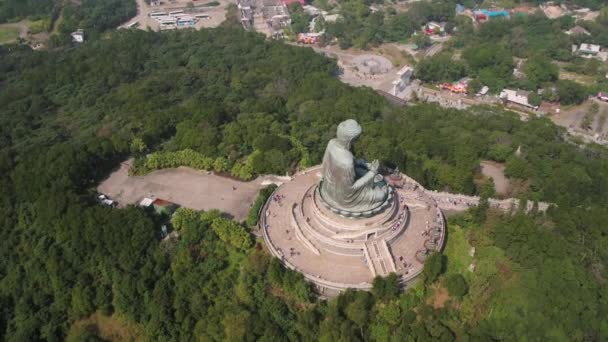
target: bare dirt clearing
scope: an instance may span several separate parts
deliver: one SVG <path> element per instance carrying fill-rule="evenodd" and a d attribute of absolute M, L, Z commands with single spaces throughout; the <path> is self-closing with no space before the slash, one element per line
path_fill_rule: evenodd
<path fill-rule="evenodd" d="M 555 123 L 561 126 L 578 131 L 589 133 L 594 133 L 603 134 L 608 133 L 608 124 L 605 119 L 602 123 L 601 116 L 608 116 L 608 103 L 596 100 L 597 99 L 591 99 L 578 106 L 574 106 L 563 110 L 558 114 L 551 115 L 551 120 Z M 583 121 L 586 113 L 589 112 L 592 103 L 597 103 L 599 110 L 591 124 L 591 130 L 586 130 L 581 127 Z"/>
<path fill-rule="evenodd" d="M 120 169 L 114 172 L 98 186 L 97 190 L 118 202 L 119 206 L 123 207 L 130 204 L 137 204 L 144 197 L 164 199 L 195 210 L 206 210 L 217 209 L 230 215 L 240 222 L 246 218 L 250 207 L 265 181 L 277 181 L 278 177 L 270 176 L 260 177 L 250 182 L 244 182 L 184 167 L 154 171 L 144 176 L 127 176 L 131 161 L 122 162 Z"/>

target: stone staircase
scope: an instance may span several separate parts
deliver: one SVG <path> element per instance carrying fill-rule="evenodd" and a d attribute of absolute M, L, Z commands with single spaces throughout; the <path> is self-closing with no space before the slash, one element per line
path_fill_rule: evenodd
<path fill-rule="evenodd" d="M 386 276 L 392 272 L 396 272 L 395 264 L 387 245 L 386 241 L 383 239 L 378 239 L 376 240 L 371 240 L 365 243 L 365 254 L 369 265 L 374 277 L 379 275 L 380 276 Z"/>

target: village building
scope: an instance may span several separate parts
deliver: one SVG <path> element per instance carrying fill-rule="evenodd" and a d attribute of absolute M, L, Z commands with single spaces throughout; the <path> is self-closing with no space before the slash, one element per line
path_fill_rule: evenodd
<path fill-rule="evenodd" d="M 303 8 L 304 12 L 311 16 L 317 16 L 323 13 L 322 12 L 320 9 L 319 9 L 313 6 L 309 5 L 304 5 Z"/>
<path fill-rule="evenodd" d="M 489 91 L 489 87 L 487 86 L 483 86 L 477 93 L 476 95 L 479 96 L 483 96 L 487 95 L 487 94 Z"/>
<path fill-rule="evenodd" d="M 72 41 L 78 43 L 83 43 L 85 39 L 84 36 L 84 32 L 82 29 L 78 29 L 77 31 L 71 33 Z"/>
<path fill-rule="evenodd" d="M 599 45 L 584 43 L 582 43 L 578 49 L 578 53 L 582 55 L 596 55 L 600 52 L 601 48 Z"/>
<path fill-rule="evenodd" d="M 445 34 L 446 23 L 442 22 L 438 23 L 438 22 L 431 21 L 426 24 L 424 28 L 425 33 L 430 35 L 437 34 Z"/>
<path fill-rule="evenodd" d="M 582 27 L 577 25 L 570 29 L 564 32 L 567 34 L 570 35 L 590 35 L 590 32 L 589 32 L 585 29 Z"/>
<path fill-rule="evenodd" d="M 482 9 L 474 12 L 475 18 L 478 22 L 483 22 L 490 19 L 497 18 L 509 18 L 509 12 L 503 9 Z"/>
<path fill-rule="evenodd" d="M 139 202 L 139 206 L 143 208 L 147 208 L 151 206 L 154 201 L 153 199 L 145 197 Z"/>
<path fill-rule="evenodd" d="M 156 213 L 160 215 L 161 214 L 165 214 L 169 216 L 173 214 L 178 207 L 176 204 L 166 200 L 160 199 L 155 199 L 152 203 L 152 205 Z"/>
<path fill-rule="evenodd" d="M 608 61 L 608 52 L 602 50 L 600 46 L 594 44 L 582 43 L 578 48 L 574 44 L 572 48 L 572 52 L 584 58 L 595 58 L 605 62 Z"/>
<path fill-rule="evenodd" d="M 540 5 L 541 10 L 542 10 L 547 18 L 551 19 L 555 19 L 570 13 L 567 8 L 566 6 L 562 5 L 561 6 L 550 4 L 544 4 Z"/>
<path fill-rule="evenodd" d="M 297 2 L 298 3 L 303 7 L 306 5 L 306 1 L 304 0 L 282 0 L 282 1 L 284 5 L 289 7 L 291 5 Z"/>
<path fill-rule="evenodd" d="M 406 65 L 400 69 L 397 73 L 398 78 L 394 82 L 393 80 L 393 84 L 392 95 L 396 96 L 404 90 L 411 82 L 411 78 L 413 74 L 413 69 L 409 66 Z"/>
<path fill-rule="evenodd" d="M 521 106 L 533 109 L 537 109 L 539 107 L 533 105 L 528 102 L 528 96 L 530 92 L 522 90 L 517 90 L 505 89 L 500 93 L 499 97 L 508 103 L 512 103 Z"/>
<path fill-rule="evenodd" d="M 521 6 L 513 8 L 512 8 L 509 13 L 513 16 L 525 16 L 529 15 L 534 14 L 537 9 L 538 8 L 526 6 Z"/>
<path fill-rule="evenodd" d="M 253 28 L 253 20 L 254 12 L 252 8 L 253 0 L 237 0 L 237 7 L 240 13 L 241 22 L 243 26 L 246 30 Z"/>
<path fill-rule="evenodd" d="M 328 22 L 335 22 L 342 16 L 339 14 L 330 14 L 326 15 L 324 14 L 323 16 L 325 21 Z"/>

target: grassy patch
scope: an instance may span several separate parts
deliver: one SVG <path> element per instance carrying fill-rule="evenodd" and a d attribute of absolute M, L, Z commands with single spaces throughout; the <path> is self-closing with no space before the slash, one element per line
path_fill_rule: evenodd
<path fill-rule="evenodd" d="M 19 32 L 18 28 L 10 27 L 2 27 L 4 28 L 0 28 L 0 44 L 4 44 L 12 42 L 16 40 L 19 36 Z"/>
<path fill-rule="evenodd" d="M 51 28 L 51 19 L 49 18 L 44 18 L 46 19 L 42 19 L 35 21 L 31 22 L 29 26 L 29 33 L 31 34 L 35 34 L 49 31 Z"/>
<path fill-rule="evenodd" d="M 142 341 L 144 334 L 143 328 L 141 326 L 129 323 L 125 323 L 124 320 L 115 314 L 110 317 L 99 312 L 97 312 L 87 318 L 82 319 L 75 322 L 68 333 L 67 340 L 78 339 L 78 336 L 82 336 L 84 331 L 88 331 L 90 335 L 98 336 L 104 340 L 113 341 Z"/>
<path fill-rule="evenodd" d="M 465 296 L 461 306 L 462 315 L 470 322 L 477 322 L 491 313 L 496 303 L 497 294 L 506 293 L 510 289 L 516 287 L 517 277 L 514 277 L 514 268 L 517 267 L 504 256 L 504 251 L 499 248 L 494 246 L 494 242 L 490 237 L 487 230 L 481 229 L 472 231 L 469 240 L 476 249 L 475 256 L 471 260 L 475 265 L 475 272 L 463 272 L 469 287 L 469 293 Z"/>
<path fill-rule="evenodd" d="M 469 256 L 469 252 L 472 246 L 468 243 L 465 230 L 456 225 L 448 225 L 448 236 L 447 245 L 444 252 L 447 260 L 446 267 L 446 274 L 458 273 L 465 274 L 473 258 Z"/>

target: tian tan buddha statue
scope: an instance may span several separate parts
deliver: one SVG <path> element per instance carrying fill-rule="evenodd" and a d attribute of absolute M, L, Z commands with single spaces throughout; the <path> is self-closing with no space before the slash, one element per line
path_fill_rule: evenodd
<path fill-rule="evenodd" d="M 332 208 L 339 211 L 348 213 L 357 212 L 368 212 L 381 206 L 388 198 L 389 190 L 378 170 L 379 164 L 377 160 L 370 163 L 360 160 L 356 160 L 350 150 L 353 142 L 362 133 L 362 128 L 355 120 L 349 119 L 339 124 L 337 130 L 337 136 L 328 143 L 323 160 L 323 171 L 320 191 L 322 199 Z"/>

